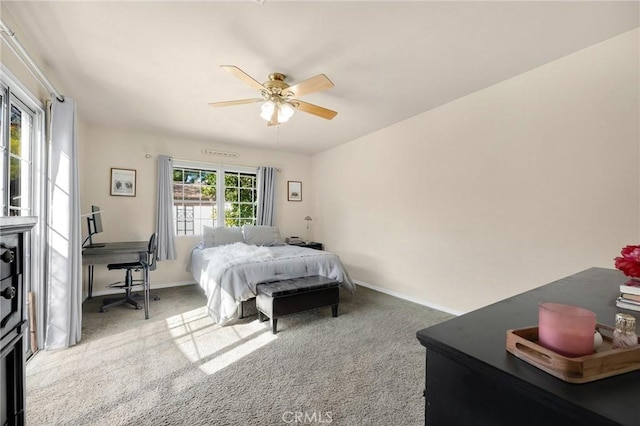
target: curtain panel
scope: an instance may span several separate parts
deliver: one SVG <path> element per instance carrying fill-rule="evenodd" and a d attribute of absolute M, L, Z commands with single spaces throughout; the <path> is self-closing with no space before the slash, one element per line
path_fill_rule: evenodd
<path fill-rule="evenodd" d="M 79 185 L 75 105 L 71 98 L 65 97 L 64 101 L 53 100 L 50 107 L 49 150 L 48 196 L 49 212 L 47 219 L 47 243 L 46 302 L 47 306 L 46 315 L 45 349 L 61 349 L 77 344 L 81 339 L 82 305 L 82 272 Z"/>
<path fill-rule="evenodd" d="M 270 167 L 259 167 L 257 174 L 257 197 L 258 201 L 256 221 L 256 225 L 271 226 L 275 226 L 275 182 L 277 169 Z"/>
<path fill-rule="evenodd" d="M 177 258 L 175 225 L 173 219 L 173 171 L 172 158 L 161 154 L 158 159 L 157 206 L 157 226 L 156 231 L 158 235 L 158 260 L 173 260 Z"/>

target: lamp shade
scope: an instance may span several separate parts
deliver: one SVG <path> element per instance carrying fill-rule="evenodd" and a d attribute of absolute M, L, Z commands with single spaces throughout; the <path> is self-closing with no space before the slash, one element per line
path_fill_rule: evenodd
<path fill-rule="evenodd" d="M 270 121 L 272 117 L 274 108 L 275 108 L 275 103 L 272 101 L 268 101 L 263 104 L 261 108 L 261 112 L 260 116 L 267 121 Z"/>
<path fill-rule="evenodd" d="M 283 123 L 289 120 L 294 114 L 294 109 L 288 102 L 268 100 L 262 106 L 260 115 L 263 119 L 267 121 L 271 121 L 275 108 L 276 112 L 275 121 L 278 123 Z"/>

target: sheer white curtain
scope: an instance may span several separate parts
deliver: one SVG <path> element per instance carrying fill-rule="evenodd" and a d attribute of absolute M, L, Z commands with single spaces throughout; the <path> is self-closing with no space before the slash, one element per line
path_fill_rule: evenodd
<path fill-rule="evenodd" d="M 48 199 L 50 208 L 47 220 L 47 238 L 48 260 L 46 277 L 47 303 L 45 349 L 58 349 L 74 345 L 81 340 L 82 305 L 82 275 L 80 213 L 77 148 L 75 114 L 75 105 L 72 99 L 65 97 L 63 102 L 56 99 L 52 101 L 50 109 L 50 131 L 48 189 Z"/>
<path fill-rule="evenodd" d="M 257 174 L 257 197 L 258 201 L 256 225 L 275 226 L 275 183 L 277 169 L 270 167 L 259 167 Z"/>
<path fill-rule="evenodd" d="M 158 260 L 172 260 L 177 258 L 176 250 L 175 231 L 175 226 L 173 218 L 173 173 L 172 158 L 161 154 L 158 158 L 157 207 L 157 222 L 158 244 Z"/>

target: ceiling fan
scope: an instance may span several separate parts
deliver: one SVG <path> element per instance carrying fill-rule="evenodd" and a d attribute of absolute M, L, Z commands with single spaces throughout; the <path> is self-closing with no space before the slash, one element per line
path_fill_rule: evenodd
<path fill-rule="evenodd" d="M 326 75 L 320 74 L 291 86 L 285 82 L 286 76 L 280 73 L 273 73 L 268 76 L 268 81 L 260 83 L 236 66 L 230 65 L 221 65 L 221 67 L 260 92 L 261 98 L 244 99 L 209 103 L 212 107 L 221 107 L 252 103 L 263 102 L 260 116 L 267 121 L 269 126 L 278 125 L 289 120 L 295 109 L 330 120 L 336 116 L 338 112 L 296 99 L 300 96 L 325 90 L 335 86 Z"/>

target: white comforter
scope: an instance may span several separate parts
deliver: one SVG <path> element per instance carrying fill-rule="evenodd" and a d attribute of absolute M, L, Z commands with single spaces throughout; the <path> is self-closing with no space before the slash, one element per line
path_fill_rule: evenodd
<path fill-rule="evenodd" d="M 203 249 L 197 248 L 192 252 L 191 271 L 195 279 L 204 290 L 208 299 L 207 306 L 209 314 L 216 323 L 223 324 L 236 317 L 238 304 L 256 296 L 256 285 L 260 283 L 308 276 L 319 275 L 334 279 L 351 292 L 356 289 L 337 255 L 328 252 L 288 245 L 271 247 L 261 247 L 239 243 L 228 245 Z"/>

